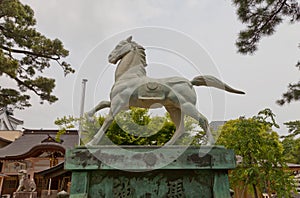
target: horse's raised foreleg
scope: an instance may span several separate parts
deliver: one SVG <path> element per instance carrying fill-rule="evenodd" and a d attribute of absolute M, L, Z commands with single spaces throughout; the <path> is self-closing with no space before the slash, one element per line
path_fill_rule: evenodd
<path fill-rule="evenodd" d="M 99 105 L 97 105 L 89 111 L 87 112 L 87 116 L 90 117 L 91 117 L 98 111 L 105 108 L 109 108 L 111 106 L 111 102 L 109 101 L 102 101 L 97 104 Z"/>
<path fill-rule="evenodd" d="M 184 133 L 184 116 L 181 111 L 180 109 L 175 107 L 171 108 L 166 107 L 166 110 L 169 112 L 170 116 L 176 127 L 176 130 L 172 137 L 165 145 L 170 145 L 174 144 L 179 137 Z"/>
<path fill-rule="evenodd" d="M 184 103 L 182 106 L 182 111 L 187 115 L 188 115 L 197 120 L 202 129 L 204 130 L 207 136 L 208 140 L 208 145 L 212 145 L 216 143 L 215 142 L 214 137 L 213 137 L 209 128 L 209 124 L 207 118 L 200 113 L 193 104 L 189 103 Z"/>
<path fill-rule="evenodd" d="M 86 146 L 90 146 L 99 144 L 100 141 L 112 122 L 115 116 L 122 110 L 127 107 L 128 109 L 128 105 L 126 106 L 122 96 L 119 95 L 115 97 L 111 105 L 110 101 L 109 104 L 111 106 L 109 113 L 100 129 L 98 131 L 90 142 L 87 143 Z M 101 101 L 105 104 L 106 101 Z M 98 106 L 99 106 L 101 102 L 100 102 Z M 108 106 L 108 103 L 106 103 L 107 104 Z"/>

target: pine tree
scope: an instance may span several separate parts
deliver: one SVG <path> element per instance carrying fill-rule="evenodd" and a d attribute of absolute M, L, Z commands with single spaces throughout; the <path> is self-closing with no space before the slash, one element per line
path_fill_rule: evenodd
<path fill-rule="evenodd" d="M 264 36 L 268 36 L 272 35 L 275 31 L 277 26 L 286 20 L 289 20 L 290 23 L 295 23 L 300 21 L 300 6 L 297 0 L 233 0 L 234 5 L 237 7 L 237 15 L 239 19 L 242 23 L 246 24 L 246 29 L 242 30 L 239 34 L 236 44 L 238 48 L 238 52 L 245 54 L 253 54 L 257 50 L 257 46 L 259 42 Z M 276 102 L 281 105 L 288 103 L 292 101 L 300 101 L 300 81 L 297 82 L 289 84 L 287 92 L 283 94 L 282 98 Z M 300 61 L 296 65 L 300 70 Z"/>
<path fill-rule="evenodd" d="M 54 61 L 62 68 L 65 75 L 75 72 L 74 71 L 69 64 L 60 60 L 68 55 L 68 51 L 63 46 L 62 42 L 57 39 L 52 40 L 47 38 L 35 29 L 36 22 L 33 11 L 29 6 L 21 4 L 19 0 L 0 0 L 0 77 L 4 80 L 8 79 L 15 82 L 13 86 L 9 87 L 0 86 L 0 107 L 10 106 L 21 109 L 31 106 L 29 101 L 30 97 L 28 94 L 30 91 L 37 95 L 42 101 L 47 101 L 51 104 L 59 99 L 55 96 L 51 94 L 55 86 L 55 79 L 41 75 L 47 68 L 51 67 L 50 61 Z"/>

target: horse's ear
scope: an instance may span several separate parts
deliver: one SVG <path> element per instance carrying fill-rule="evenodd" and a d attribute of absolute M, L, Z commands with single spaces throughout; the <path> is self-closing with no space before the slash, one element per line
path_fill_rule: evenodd
<path fill-rule="evenodd" d="M 129 42 L 133 41 L 132 40 L 132 36 L 128 37 L 126 40 Z"/>

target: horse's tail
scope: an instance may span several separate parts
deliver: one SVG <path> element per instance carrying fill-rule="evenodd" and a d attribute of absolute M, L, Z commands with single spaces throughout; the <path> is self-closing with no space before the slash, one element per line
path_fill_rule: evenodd
<path fill-rule="evenodd" d="M 238 94 L 245 94 L 245 92 L 238 90 L 233 88 L 216 78 L 212 76 L 206 75 L 202 76 L 198 76 L 191 80 L 192 85 L 199 86 L 205 86 L 218 88 L 226 91 Z"/>

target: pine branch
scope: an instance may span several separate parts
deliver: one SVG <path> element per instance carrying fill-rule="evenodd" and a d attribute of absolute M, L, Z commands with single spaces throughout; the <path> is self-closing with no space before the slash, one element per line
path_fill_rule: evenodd
<path fill-rule="evenodd" d="M 281 4 L 279 8 L 272 14 L 270 16 L 267 20 L 261 27 L 262 28 L 258 28 L 261 30 L 258 30 L 258 34 L 259 33 L 263 30 L 265 26 L 267 26 L 272 19 L 278 14 L 279 14 L 282 9 L 283 9 L 284 5 L 286 5 L 287 0 L 284 0 Z"/>
<path fill-rule="evenodd" d="M 30 51 L 24 50 L 14 49 L 4 46 L 0 46 L 0 48 L 1 48 L 9 52 L 17 53 L 21 54 L 25 54 L 34 56 L 46 58 L 54 60 L 56 60 L 56 61 L 60 59 L 60 57 L 59 56 L 55 57 L 44 55 L 46 54 L 37 53 Z"/>

